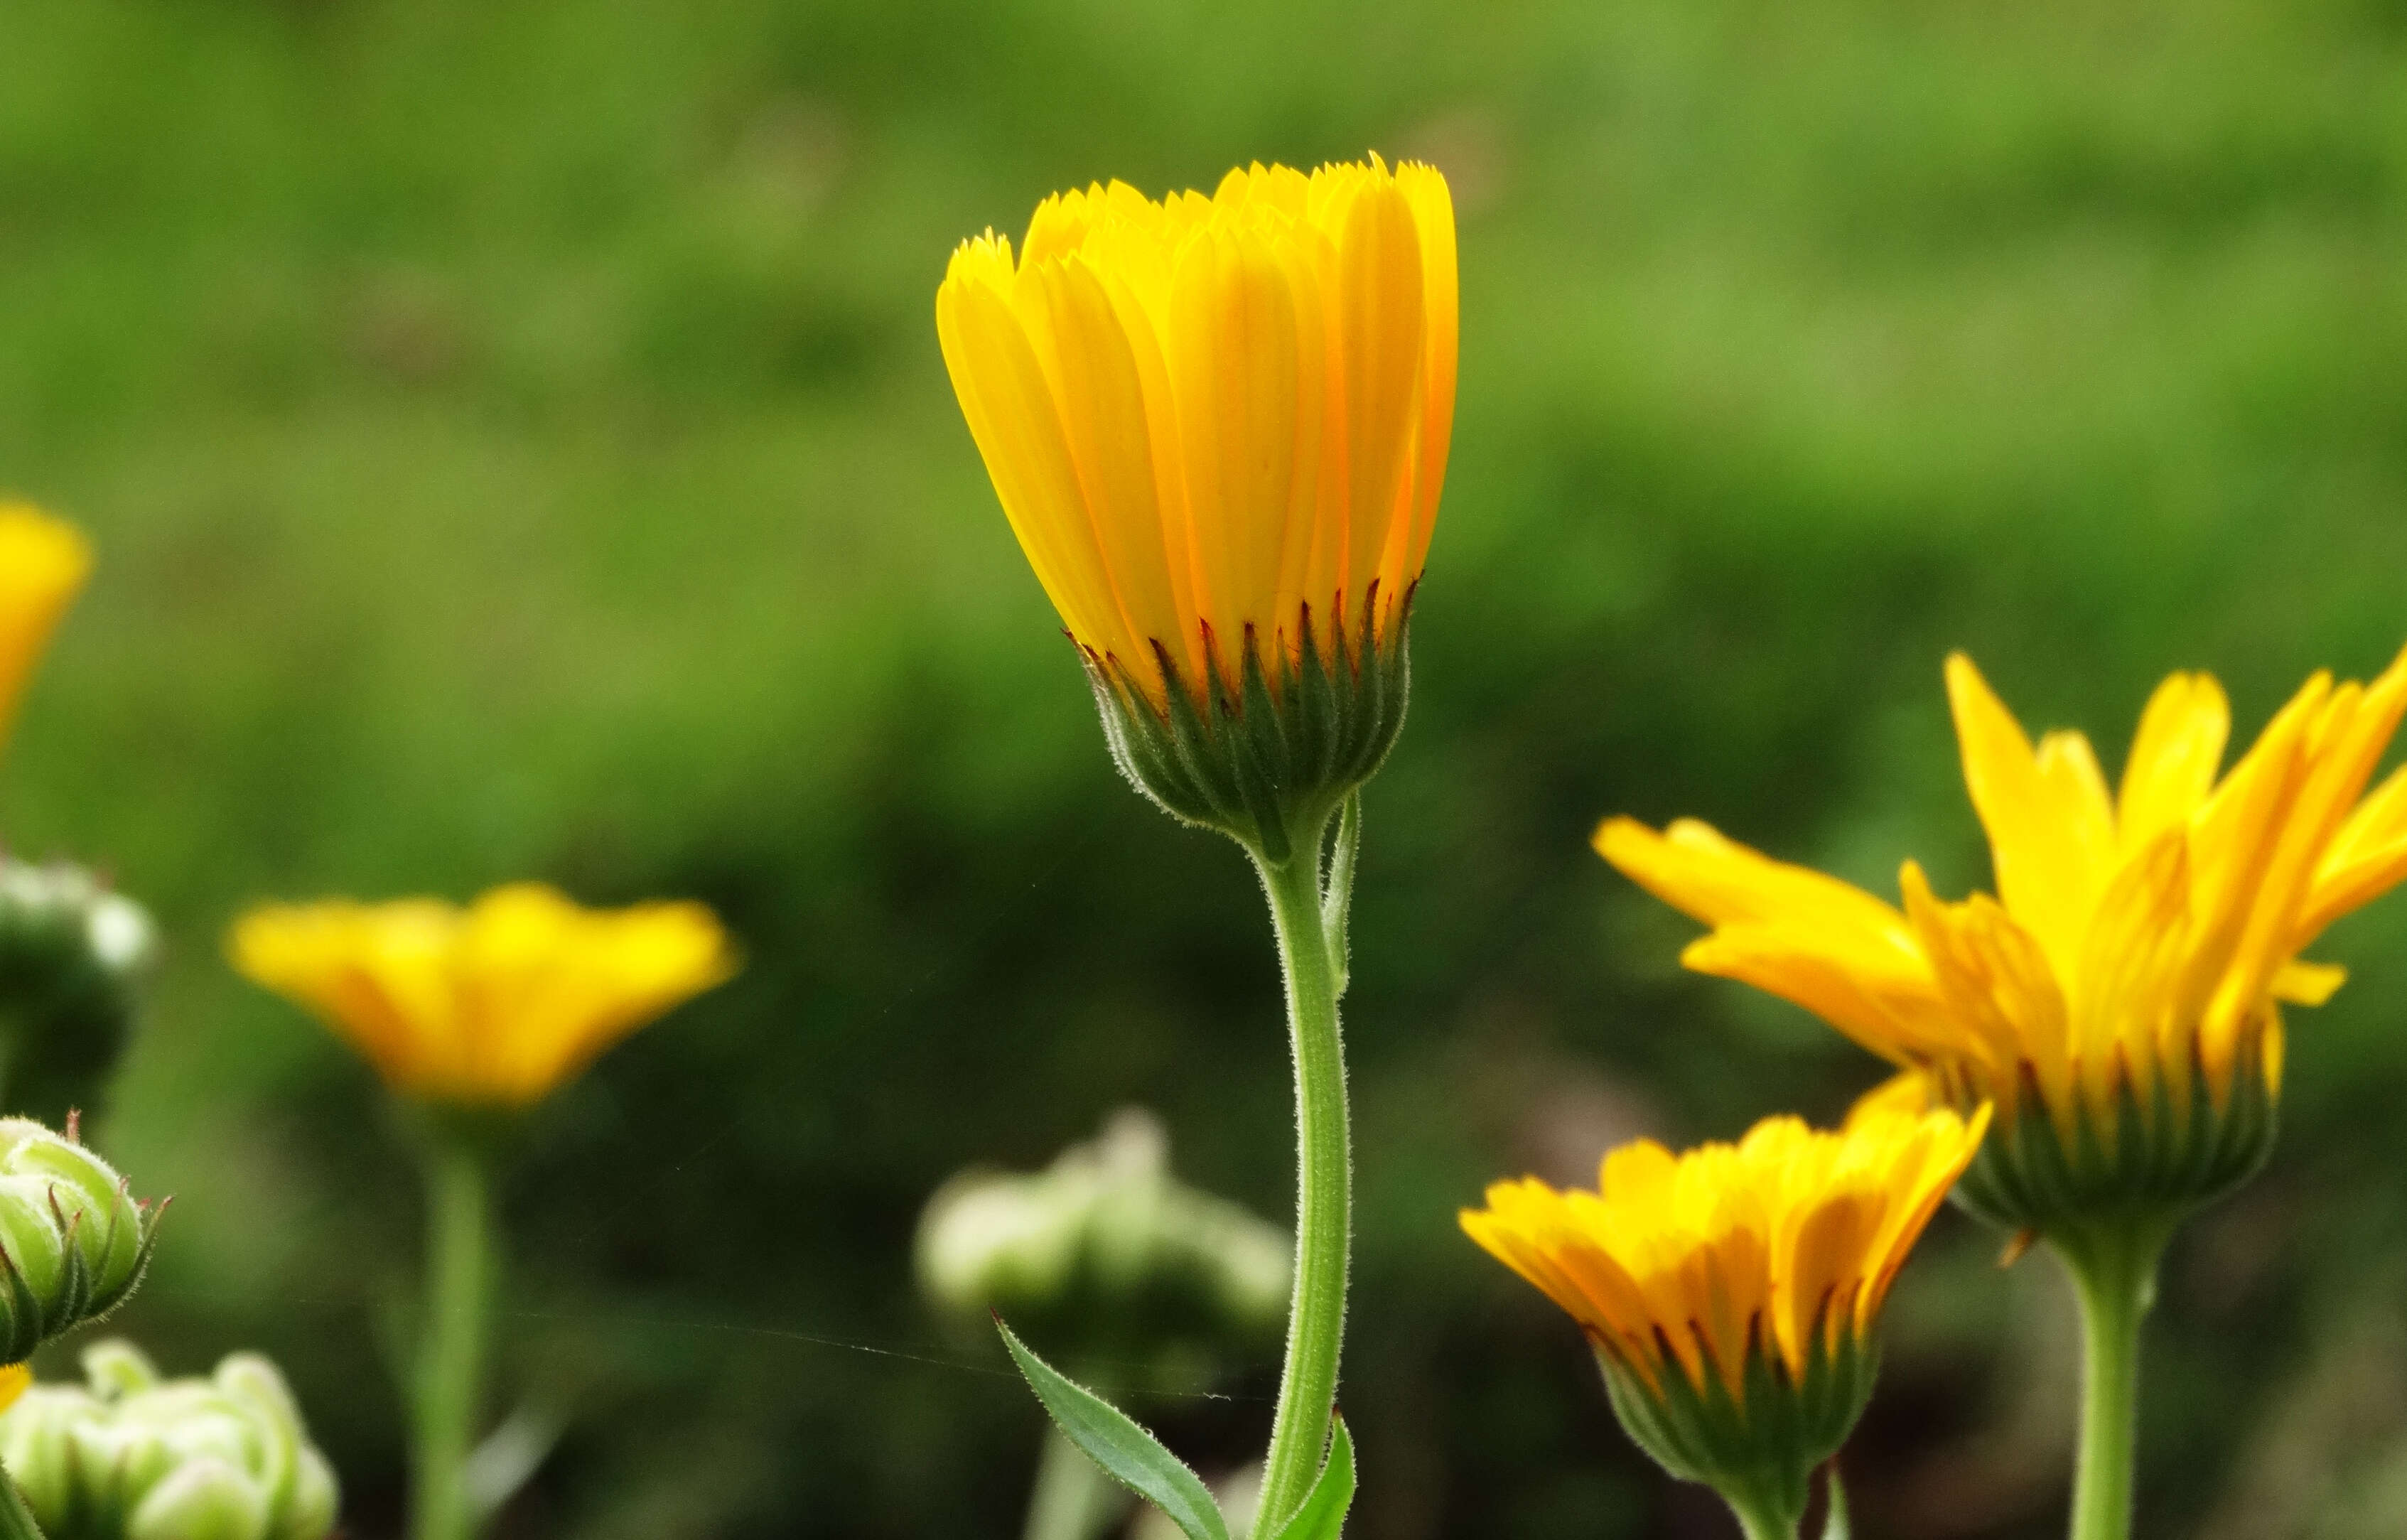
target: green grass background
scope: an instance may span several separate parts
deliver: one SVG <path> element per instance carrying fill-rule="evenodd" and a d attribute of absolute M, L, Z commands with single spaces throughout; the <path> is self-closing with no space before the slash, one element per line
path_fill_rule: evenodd
<path fill-rule="evenodd" d="M 1283 1215 L 1291 1174 L 1285 1055 L 1264 922 L 1237 853 L 1168 823 L 1115 781 L 1074 663 L 1001 518 L 942 374 L 931 304 L 950 245 L 1090 178 L 1206 188 L 1234 162 L 1419 154 L 1449 173 L 1460 208 L 1463 351 L 1455 463 L 1417 622 L 1414 716 L 1370 802 L 1350 1016 L 1362 1206 L 1346 1407 L 1362 1448 L 1361 1540 L 1720 1536 L 1726 1520 L 1627 1448 L 1569 1325 L 1456 1233 L 1452 1212 L 1497 1175 L 1578 1176 L 1613 1139 L 1728 1135 L 1773 1109 L 1833 1116 L 1876 1068 L 1802 1014 L 1675 968 L 1688 932 L 1586 850 L 1601 814 L 1693 815 L 1887 891 L 1908 853 L 1956 891 L 1987 878 L 1955 770 L 1938 663 L 1968 647 L 2030 722 L 2090 727 L 2111 765 L 2163 672 L 2215 669 L 2249 734 L 2312 668 L 2372 672 L 2407 638 L 2407 17 L 2398 0 L 1491 0 L 771 4 L 764 0 L 109 0 L 0 6 L 0 483 L 86 522 L 103 563 L 32 692 L 0 781 L 9 845 L 100 862 L 162 917 L 171 954 L 101 1139 L 148 1191 L 178 1194 L 154 1276 L 123 1323 L 179 1371 L 251 1344 L 280 1356 L 348 1485 L 350 1534 L 397 1534 L 404 1466 L 391 1364 L 420 1224 L 404 1136 L 341 1048 L 221 964 L 224 925 L 258 897 L 472 891 L 536 874 L 596 901 L 690 892 L 720 906 L 751 959 L 744 978 L 628 1044 L 535 1118 L 506 1192 L 514 1251 L 498 1395 L 567 1419 L 563 1444 L 500 1525 L 511 1538 L 1012 1535 L 1038 1420 L 991 1345 L 946 1337 L 913 1296 L 906 1252 L 919 1200 L 973 1160 L 1034 1165 L 1129 1100 L 1161 1109 L 1186 1176 Z M 2295 1023 L 2284 1146 L 2268 1176 L 2192 1228 L 2171 1262 L 2150 1351 L 2142 1533 L 2224 1540 L 2396 1536 L 2407 1514 L 2407 898 L 2333 934 L 2355 982 Z M 1948 1214 L 1896 1297 L 1884 1388 L 1849 1456 L 1867 1537 L 2038 1537 L 2060 1526 L 2072 1405 L 2070 1322 L 2045 1259 L 1997 1272 L 1994 1237 Z M 1275 1365 L 1260 1362 L 1218 1400 L 1137 1407 L 1209 1472 L 1257 1448 Z"/>

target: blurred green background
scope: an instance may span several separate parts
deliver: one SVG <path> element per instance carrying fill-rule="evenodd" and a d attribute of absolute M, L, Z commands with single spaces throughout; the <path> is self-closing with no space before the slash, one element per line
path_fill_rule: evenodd
<path fill-rule="evenodd" d="M 1688 929 L 1588 852 L 1602 813 L 1686 814 L 1889 891 L 1908 853 L 1957 892 L 1987 877 L 1955 769 L 1938 663 L 1965 646 L 2030 723 L 2088 726 L 2111 765 L 2163 672 L 2213 667 L 2250 734 L 2313 667 L 2371 673 L 2407 637 L 2407 15 L 2400 0 L 930 0 L 910 4 L 107 0 L 0 7 L 0 483 L 85 521 L 103 563 L 36 685 L 0 778 L 0 825 L 14 848 L 100 861 L 162 917 L 172 954 L 100 1143 L 149 1191 L 178 1194 L 155 1273 L 123 1323 L 180 1373 L 249 1344 L 280 1357 L 347 1482 L 352 1535 L 395 1535 L 404 1477 L 389 1345 L 419 1242 L 408 1148 L 361 1064 L 220 962 L 224 925 L 255 897 L 472 891 L 535 874 L 595 901 L 693 893 L 721 908 L 750 954 L 744 977 L 629 1043 L 540 1114 L 506 1192 L 514 1255 L 501 1385 L 569 1426 L 501 1533 L 581 1540 L 1016 1534 L 1040 1422 L 991 1345 L 938 1332 L 910 1287 L 908 1239 L 923 1196 L 973 1160 L 1034 1166 L 1127 1101 L 1163 1112 L 1182 1175 L 1283 1217 L 1291 1180 L 1287 1066 L 1264 919 L 1238 853 L 1161 819 L 1115 780 L 1077 669 L 1001 517 L 941 370 L 931 299 L 952 243 L 1090 178 L 1207 188 L 1234 162 L 1417 154 L 1447 171 L 1460 208 L 1463 351 L 1456 459 L 1417 622 L 1413 720 L 1371 796 L 1349 1010 L 1362 1205 L 1346 1406 L 1364 1450 L 1361 1540 L 1729 1534 L 1710 1498 L 1664 1483 L 1623 1442 L 1569 1323 L 1457 1234 L 1452 1213 L 1497 1175 L 1581 1177 L 1615 1139 L 1725 1135 L 1780 1107 L 1833 1116 L 1876 1066 L 1801 1013 L 1674 966 Z M 2392 898 L 2328 940 L 2355 982 L 2294 1024 L 2286 1136 L 2272 1170 L 2187 1233 L 2168 1271 L 2149 1360 L 2142 1533 L 2220 1540 L 2395 1536 L 2407 1527 L 2407 899 Z M 1949 1213 L 1901 1287 L 1881 1392 L 1849 1455 L 1867 1537 L 2038 1537 L 2061 1527 L 2074 1351 L 2058 1279 Z M 1258 1451 L 1275 1365 L 1259 1362 L 1218 1400 L 1136 1407 L 1208 1472 Z"/>

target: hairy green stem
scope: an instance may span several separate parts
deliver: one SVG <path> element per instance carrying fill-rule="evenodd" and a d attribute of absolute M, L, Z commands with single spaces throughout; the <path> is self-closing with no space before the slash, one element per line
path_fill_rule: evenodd
<path fill-rule="evenodd" d="M 1295 1066 L 1299 1149 L 1296 1269 L 1285 1362 L 1255 1533 L 1271 1536 L 1300 1507 L 1322 1464 L 1335 1399 L 1347 1285 L 1351 1177 L 1346 1077 L 1338 1012 L 1341 964 L 1332 937 L 1334 916 L 1324 910 L 1319 840 L 1317 833 L 1283 863 L 1257 858 L 1270 903 L 1283 967 Z"/>
<path fill-rule="evenodd" d="M 42 1532 L 14 1480 L 0 1472 L 0 1540 L 43 1540 Z"/>
<path fill-rule="evenodd" d="M 1023 1540 L 1093 1540 L 1126 1511 L 1127 1493 L 1112 1480 L 1056 1426 L 1048 1424 L 1023 1533 Z"/>
<path fill-rule="evenodd" d="M 490 1180 L 485 1155 L 471 1139 L 449 1131 L 437 1131 L 428 1150 L 428 1272 L 415 1391 L 413 1540 L 468 1540 L 477 1527 L 465 1485 L 465 1473 L 479 1406 L 486 1327 L 493 1271 Z"/>
<path fill-rule="evenodd" d="M 2153 1298 L 2155 1275 L 2166 1236 L 2157 1227 L 2135 1224 L 2053 1241 L 2079 1297 L 2084 1334 L 2083 1406 L 2071 1529 L 2071 1540 L 2127 1540 L 2131 1531 L 2141 1331 Z"/>

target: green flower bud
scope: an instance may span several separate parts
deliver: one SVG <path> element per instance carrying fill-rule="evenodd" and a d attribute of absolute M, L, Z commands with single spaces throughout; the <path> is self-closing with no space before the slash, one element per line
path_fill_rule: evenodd
<path fill-rule="evenodd" d="M 272 1363 L 256 1354 L 230 1354 L 210 1377 L 162 1380 L 139 1351 L 121 1342 L 104 1342 L 84 1353 L 86 1387 L 36 1384 L 0 1418 L 0 1456 L 50 1540 L 320 1540 L 334 1529 L 338 1492 L 331 1468 L 308 1440 L 289 1390 Z"/>
<path fill-rule="evenodd" d="M 155 1236 L 158 1209 L 133 1200 L 126 1180 L 68 1134 L 64 1137 L 27 1119 L 0 1119 L 0 1362 L 21 1362 L 40 1345 L 84 1322 L 104 1317 L 133 1292 L 147 1266 Z"/>
<path fill-rule="evenodd" d="M 140 1003 L 140 987 L 156 949 L 154 925 L 139 905 L 107 889 L 84 869 L 66 863 L 34 864 L 0 856 L 0 1084 L 5 1084 L 5 1105 L 14 1110 L 60 1121 L 73 1109 L 94 1110 L 132 1031 Z"/>
<path fill-rule="evenodd" d="M 923 1291 L 937 1308 L 968 1321 L 995 1313 L 1078 1354 L 1151 1363 L 1158 1378 L 1177 1378 L 1202 1352 L 1235 1340 L 1275 1333 L 1284 1316 L 1293 1261 L 1289 1236 L 1238 1205 L 1178 1182 L 1169 1172 L 1166 1134 L 1151 1114 L 1128 1108 L 1111 1118 L 1099 1139 L 1069 1148 L 1045 1172 L 1030 1175 L 972 1171 L 952 1178 L 929 1203 L 919 1233 L 918 1266 Z"/>

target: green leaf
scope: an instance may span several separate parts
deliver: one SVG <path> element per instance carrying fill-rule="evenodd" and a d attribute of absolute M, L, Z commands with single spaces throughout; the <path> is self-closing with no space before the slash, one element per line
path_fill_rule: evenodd
<path fill-rule="evenodd" d="M 1161 1509 L 1191 1540 L 1229 1540 L 1227 1527 L 1209 1490 L 1193 1472 L 1126 1415 L 1054 1370 L 1032 1352 L 998 1317 L 997 1329 L 1028 1383 L 1062 1433 L 1109 1476 Z"/>
<path fill-rule="evenodd" d="M 1851 1530 L 1846 1495 L 1836 1462 L 1832 1462 L 1827 1468 L 1827 1487 L 1828 1507 L 1821 1540 L 1850 1540 Z"/>
<path fill-rule="evenodd" d="M 1350 903 L 1361 830 L 1360 793 L 1359 788 L 1346 795 L 1342 805 L 1322 895 L 1322 920 L 1329 946 L 1336 993 L 1341 999 L 1346 991 L 1350 966 L 1349 919 Z"/>
<path fill-rule="evenodd" d="M 1279 1531 L 1274 1540 L 1337 1540 L 1356 1487 L 1354 1454 L 1348 1432 L 1341 1415 L 1333 1419 L 1332 1443 L 1327 1459 L 1302 1505 Z"/>

